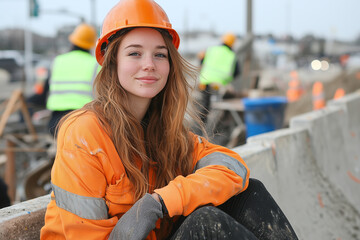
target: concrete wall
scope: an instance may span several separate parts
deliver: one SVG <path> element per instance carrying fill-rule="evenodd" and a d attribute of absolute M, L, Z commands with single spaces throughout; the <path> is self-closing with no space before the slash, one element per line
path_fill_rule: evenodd
<path fill-rule="evenodd" d="M 337 240 L 360 239 L 360 92 L 356 92 L 336 101 L 329 102 L 326 108 L 295 117 L 290 120 L 290 127 L 265 134 L 255 136 L 248 139 L 246 144 L 233 149 L 244 158 L 251 170 L 251 177 L 260 179 L 265 185 L 283 210 L 292 224 L 300 239 L 313 240 L 325 240 L 332 239 Z M 38 239 L 40 229 L 43 224 L 43 217 L 46 206 L 50 199 L 48 195 L 0 210 L 0 239 Z"/>

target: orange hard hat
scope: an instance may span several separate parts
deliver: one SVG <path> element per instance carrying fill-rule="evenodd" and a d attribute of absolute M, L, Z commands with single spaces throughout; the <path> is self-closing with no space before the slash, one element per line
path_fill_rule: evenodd
<path fill-rule="evenodd" d="M 97 34 L 95 28 L 90 25 L 83 23 L 79 25 L 75 28 L 75 29 L 69 36 L 69 41 L 73 44 L 84 49 L 88 50 L 94 47 L 96 42 L 97 36 Z"/>
<path fill-rule="evenodd" d="M 109 42 L 109 38 L 117 32 L 122 29 L 136 27 L 148 27 L 159 28 L 167 30 L 172 37 L 172 41 L 175 47 L 178 48 L 180 43 L 180 38 L 177 32 L 173 29 L 166 13 L 154 0 L 120 0 L 109 12 L 105 18 L 102 27 L 101 35 L 96 44 L 96 48 L 95 52 L 96 58 L 99 64 L 102 65 L 106 47 Z"/>
<path fill-rule="evenodd" d="M 225 34 L 224 34 L 222 38 L 222 42 L 230 47 L 232 47 L 236 39 L 236 36 L 232 33 L 227 33 Z"/>

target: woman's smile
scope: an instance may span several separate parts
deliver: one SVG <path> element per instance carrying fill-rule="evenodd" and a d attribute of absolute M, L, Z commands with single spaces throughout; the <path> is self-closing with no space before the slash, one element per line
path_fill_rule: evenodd
<path fill-rule="evenodd" d="M 158 81 L 158 78 L 153 76 L 143 76 L 145 77 L 141 77 L 135 78 L 142 83 L 146 84 L 150 84 L 154 83 Z"/>

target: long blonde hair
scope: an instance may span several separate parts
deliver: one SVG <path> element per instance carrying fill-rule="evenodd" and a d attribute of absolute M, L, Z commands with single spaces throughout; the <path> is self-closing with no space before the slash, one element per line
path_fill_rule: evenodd
<path fill-rule="evenodd" d="M 95 112 L 98 119 L 113 141 L 128 176 L 134 187 L 134 196 L 136 200 L 142 197 L 146 192 L 165 186 L 178 175 L 186 176 L 191 173 L 193 166 L 193 152 L 194 146 L 192 137 L 189 133 L 190 126 L 184 114 L 198 120 L 197 114 L 192 112 L 193 107 L 188 107 L 188 104 L 192 104 L 192 99 L 189 91 L 193 89 L 188 80 L 197 78 L 197 69 L 182 58 L 172 43 L 171 37 L 166 30 L 157 29 L 162 35 L 168 48 L 169 54 L 170 70 L 167 83 L 163 90 L 152 100 L 146 115 L 146 121 L 139 122 L 132 114 L 129 107 L 129 101 L 125 90 L 119 83 L 117 72 L 117 53 L 121 42 L 124 37 L 131 29 L 120 30 L 117 36 L 107 47 L 102 68 L 95 80 L 94 87 L 95 99 L 81 109 Z M 154 186 L 149 186 L 149 167 L 155 167 L 156 181 Z M 142 166 L 140 170 L 134 159 L 139 159 Z"/>

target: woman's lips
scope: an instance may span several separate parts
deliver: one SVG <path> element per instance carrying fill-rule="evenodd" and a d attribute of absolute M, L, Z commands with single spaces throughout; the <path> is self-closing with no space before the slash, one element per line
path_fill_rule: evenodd
<path fill-rule="evenodd" d="M 153 83 L 157 81 L 158 79 L 155 77 L 150 76 L 146 76 L 144 77 L 140 77 L 136 79 L 144 83 Z"/>

